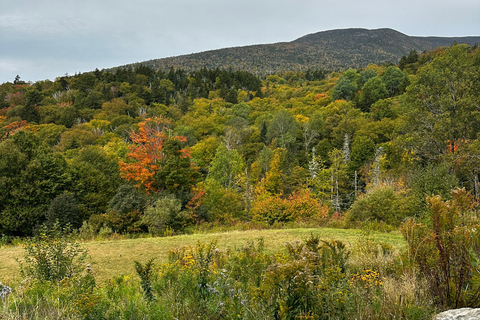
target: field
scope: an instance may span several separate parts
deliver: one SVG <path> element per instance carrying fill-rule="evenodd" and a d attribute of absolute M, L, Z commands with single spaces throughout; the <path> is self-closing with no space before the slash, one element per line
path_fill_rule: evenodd
<path fill-rule="evenodd" d="M 283 250 L 285 242 L 305 239 L 312 234 L 320 237 L 325 240 L 340 240 L 350 247 L 357 242 L 362 230 L 352 229 L 310 228 L 297 228 L 295 229 L 260 230 L 234 231 L 219 233 L 210 233 L 134 239 L 93 241 L 82 243 L 89 253 L 88 261 L 92 266 L 98 280 L 102 281 L 115 276 L 134 273 L 134 261 L 144 262 L 154 257 L 158 263 L 165 260 L 169 250 L 184 246 L 193 246 L 198 242 L 207 243 L 214 239 L 218 240 L 218 247 L 222 249 L 228 247 L 241 247 L 252 241 L 263 237 L 266 253 L 274 253 Z M 7 283 L 15 278 L 19 277 L 19 265 L 16 259 L 22 259 L 23 249 L 21 245 L 0 248 L 0 281 Z M 399 232 L 390 233 L 375 233 L 372 237 L 376 240 L 387 243 L 398 249 L 404 248 L 406 244 Z"/>

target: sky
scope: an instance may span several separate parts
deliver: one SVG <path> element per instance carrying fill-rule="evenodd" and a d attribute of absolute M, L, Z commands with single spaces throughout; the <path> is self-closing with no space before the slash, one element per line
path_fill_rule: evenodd
<path fill-rule="evenodd" d="M 0 4 L 0 83 L 12 82 L 18 74 L 23 81 L 53 80 L 57 77 L 107 68 L 154 59 L 229 47 L 292 41 L 307 34 L 334 29 L 353 28 L 391 28 L 411 36 L 480 36 L 480 0 L 405 0 L 401 1 L 381 0 L 172 0 L 22 0 L 9 1 L 2 0 Z"/>

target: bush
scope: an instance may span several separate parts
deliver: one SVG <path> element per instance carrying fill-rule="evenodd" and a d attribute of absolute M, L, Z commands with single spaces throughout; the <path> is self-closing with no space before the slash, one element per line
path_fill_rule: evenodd
<path fill-rule="evenodd" d="M 52 226 L 57 220 L 61 226 L 71 225 L 74 228 L 79 228 L 82 223 L 82 219 L 81 212 L 78 205 L 76 200 L 73 194 L 65 192 L 56 197 L 52 200 L 48 209 L 46 217 L 47 219 L 47 224 Z"/>
<path fill-rule="evenodd" d="M 329 218 L 329 207 L 322 205 L 314 195 L 307 189 L 294 193 L 285 199 L 279 195 L 269 196 L 263 199 L 256 200 L 251 210 L 251 218 L 255 221 L 264 221 L 271 225 L 277 222 L 304 221 L 313 220 L 319 222 L 319 223 L 324 222 Z"/>
<path fill-rule="evenodd" d="M 114 231 L 118 233 L 133 233 L 142 231 L 141 224 L 143 223 L 141 222 L 142 214 L 138 211 L 134 210 L 123 213 L 112 210 L 110 210 L 103 215 L 105 220 L 103 227 L 107 227 Z"/>
<path fill-rule="evenodd" d="M 480 253 L 480 232 L 474 209 L 477 204 L 472 195 L 464 189 L 457 189 L 452 191 L 452 201 L 445 201 L 439 196 L 427 197 L 427 201 L 431 222 L 427 224 L 408 219 L 402 227 L 402 232 L 408 244 L 408 258 L 418 269 L 419 277 L 426 279 L 432 294 L 436 299 L 437 304 L 445 308 L 480 307 L 480 279 L 479 275 Z"/>
<path fill-rule="evenodd" d="M 156 234 L 162 234 L 168 227 L 174 230 L 183 230 L 190 220 L 190 215 L 186 212 L 181 210 L 181 202 L 172 195 L 168 195 L 159 199 L 151 206 L 146 209 L 143 217 L 142 218 L 142 223 L 148 227 L 149 232 Z"/>
<path fill-rule="evenodd" d="M 144 196 L 133 186 L 129 184 L 124 184 L 119 187 L 114 197 L 110 200 L 109 205 L 109 209 L 118 212 L 119 214 L 123 214 L 134 211 L 139 212 L 143 212 L 146 202 L 145 196 Z"/>
<path fill-rule="evenodd" d="M 42 281 L 61 281 L 62 279 L 74 276 L 82 270 L 82 266 L 87 254 L 86 250 L 81 248 L 79 244 L 73 241 L 73 237 L 68 227 L 62 228 L 57 222 L 50 229 L 45 226 L 40 229 L 39 235 L 26 242 L 25 249 L 24 261 L 21 265 L 21 271 L 23 276 L 29 276 Z"/>
<path fill-rule="evenodd" d="M 375 187 L 365 194 L 358 197 L 349 210 L 347 214 L 347 219 L 350 221 L 358 221 L 363 222 L 369 220 L 380 222 L 384 222 L 388 224 L 396 226 L 400 225 L 405 218 L 414 214 L 414 204 L 413 199 L 407 190 L 396 190 L 393 186 L 385 185 L 382 185 Z"/>

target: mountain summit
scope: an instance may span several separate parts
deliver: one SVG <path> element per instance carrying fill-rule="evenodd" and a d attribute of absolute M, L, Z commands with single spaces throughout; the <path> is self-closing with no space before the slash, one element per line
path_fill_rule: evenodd
<path fill-rule="evenodd" d="M 158 69 L 167 70 L 171 67 L 184 69 L 190 71 L 205 67 L 211 69 L 219 68 L 249 71 L 258 74 L 268 74 L 286 70 L 292 70 L 299 71 L 309 69 L 341 70 L 351 67 L 362 68 L 371 63 L 381 64 L 387 62 L 397 63 L 403 55 L 407 55 L 412 49 L 421 52 L 441 46 L 450 46 L 455 42 L 473 44 L 480 42 L 480 37 L 425 37 L 409 36 L 395 30 L 385 28 L 372 30 L 371 29 L 340 29 L 320 32 L 306 35 L 291 42 L 235 47 L 208 51 L 192 54 L 152 60 L 140 63 Z"/>

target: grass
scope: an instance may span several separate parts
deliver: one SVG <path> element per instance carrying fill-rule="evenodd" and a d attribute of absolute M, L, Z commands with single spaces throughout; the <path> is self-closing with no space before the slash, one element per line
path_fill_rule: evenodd
<path fill-rule="evenodd" d="M 350 246 L 355 244 L 361 234 L 361 230 L 353 229 L 309 228 L 296 228 L 294 229 L 259 230 L 236 231 L 187 235 L 119 240 L 94 241 L 82 243 L 89 253 L 88 260 L 96 274 L 97 279 L 101 281 L 123 274 L 129 274 L 134 273 L 134 261 L 145 262 L 151 258 L 156 258 L 156 263 L 165 261 L 170 249 L 185 246 L 194 246 L 198 241 L 206 243 L 216 238 L 219 249 L 241 247 L 247 243 L 260 238 L 264 239 L 266 253 L 275 253 L 283 250 L 285 242 L 305 239 L 312 234 L 317 235 L 326 240 L 334 239 L 342 241 Z M 7 285 L 11 280 L 20 277 L 17 259 L 21 259 L 23 255 L 23 248 L 20 245 L 0 248 L 0 281 Z M 399 232 L 377 233 L 372 234 L 373 239 L 391 244 L 395 248 L 402 249 L 407 245 Z"/>

